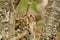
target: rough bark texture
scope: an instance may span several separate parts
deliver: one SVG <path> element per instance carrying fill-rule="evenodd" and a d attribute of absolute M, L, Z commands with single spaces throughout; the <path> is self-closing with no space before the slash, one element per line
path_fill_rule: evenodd
<path fill-rule="evenodd" d="M 60 4 L 60 1 L 58 0 L 49 0 L 48 2 L 48 6 L 46 12 L 46 17 L 45 15 L 46 19 L 46 24 L 45 25 L 46 27 L 44 29 L 44 34 L 45 32 L 44 36 L 45 34 L 44 40 L 56 40 L 56 36 L 58 35 L 56 35 L 57 31 L 57 27 L 59 26 L 59 21 L 60 23 L 59 19 L 60 20 L 58 16 L 59 14 L 60 16 L 60 10 L 59 12 L 60 8 L 58 4 L 59 2 Z M 57 7 L 57 5 L 58 5 L 58 6 Z"/>
<path fill-rule="evenodd" d="M 7 32 L 6 29 L 8 26 L 9 16 L 10 10 L 8 9 L 10 9 L 9 5 L 8 0 L 0 0 L 0 23 L 1 27 L 0 25 L 1 33 L 2 35 L 4 40 L 7 40 L 6 33 Z M 6 32 L 5 33 L 5 31 L 6 31 Z"/>
<path fill-rule="evenodd" d="M 14 14 L 16 13 L 14 12 L 13 7 L 14 5 L 12 7 L 12 4 L 11 4 L 12 3 L 11 0 L 0 0 L 0 24 L 1 25 L 0 28 L 2 31 L 1 31 L 1 34 L 2 34 L 4 40 L 10 40 L 10 37 L 13 37 L 15 32 L 14 30 L 15 30 L 15 18 L 14 18 L 15 15 Z M 6 37 L 7 35 L 8 37 Z M 8 36 L 9 33 L 9 36 Z M 13 36 L 10 35 L 13 35 Z M 10 25 L 10 26 L 9 25 Z M 9 38 L 9 39 L 8 39 Z"/>

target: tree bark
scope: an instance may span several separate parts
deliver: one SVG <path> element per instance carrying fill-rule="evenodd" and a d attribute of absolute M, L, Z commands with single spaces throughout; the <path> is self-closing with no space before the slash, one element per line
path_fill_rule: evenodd
<path fill-rule="evenodd" d="M 15 8 L 16 5 L 14 5 L 17 4 L 18 2 L 19 1 L 21 0 L 18 0 L 17 3 L 15 0 L 14 1 L 14 2 L 16 4 L 13 4 L 13 2 L 12 1 L 14 0 L 4 0 L 0 0 L 0 28 L 2 31 L 1 30 L 3 38 L 4 40 L 8 40 L 12 39 L 10 38 L 14 36 L 15 32 L 15 15 L 16 11 L 15 10 L 16 6 Z M 9 35 L 8 33 L 9 36 L 8 36 L 10 39 L 6 38 L 6 34 L 5 29 L 7 25 L 10 25 L 8 27 L 8 31 Z"/>
<path fill-rule="evenodd" d="M 44 30 L 45 30 L 44 34 L 45 32 L 45 39 L 43 40 L 47 39 L 45 40 L 56 40 L 56 37 L 57 33 L 56 35 L 57 31 L 57 27 L 59 26 L 58 23 L 59 25 L 59 20 L 60 20 L 57 15 L 59 15 L 60 10 L 59 12 L 58 8 L 60 8 L 58 5 L 57 7 L 58 2 L 60 2 L 60 1 L 54 0 L 49 0 L 48 2 L 48 6 L 46 10 L 46 13 L 45 18 L 47 19 L 46 22 L 45 26 L 46 26 Z"/>

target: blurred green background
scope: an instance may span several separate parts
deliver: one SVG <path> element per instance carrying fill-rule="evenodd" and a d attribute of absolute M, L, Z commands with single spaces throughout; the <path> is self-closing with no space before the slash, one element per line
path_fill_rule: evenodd
<path fill-rule="evenodd" d="M 25 12 L 27 8 L 27 4 L 29 0 L 20 0 L 20 2 L 17 7 L 16 9 L 19 14 L 20 15 L 24 13 Z M 36 6 L 38 4 L 39 0 L 33 0 L 31 5 L 29 6 L 36 12 L 38 12 Z"/>

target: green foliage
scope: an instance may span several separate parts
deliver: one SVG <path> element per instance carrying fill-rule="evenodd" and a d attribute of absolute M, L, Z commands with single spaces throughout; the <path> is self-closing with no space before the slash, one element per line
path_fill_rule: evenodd
<path fill-rule="evenodd" d="M 27 0 L 21 0 L 16 9 L 17 11 L 20 15 L 26 11 L 27 5 Z"/>
<path fill-rule="evenodd" d="M 39 1 L 40 0 L 34 0 L 31 6 L 31 8 L 32 8 L 37 12 L 38 12 L 36 7 Z"/>
<path fill-rule="evenodd" d="M 21 0 L 16 9 L 19 14 L 22 15 L 24 13 L 25 13 L 27 6 L 28 0 Z M 39 0 L 34 0 L 32 4 L 31 3 L 31 8 L 35 10 L 37 13 L 36 5 L 38 4 Z"/>

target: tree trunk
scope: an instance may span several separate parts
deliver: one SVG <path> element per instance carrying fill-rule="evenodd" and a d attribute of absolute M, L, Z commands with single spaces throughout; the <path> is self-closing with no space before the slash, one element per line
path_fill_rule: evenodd
<path fill-rule="evenodd" d="M 45 26 L 46 26 L 44 30 L 46 31 L 44 31 L 45 35 L 45 39 L 43 40 L 47 39 L 45 40 L 56 40 L 56 36 L 57 28 L 59 25 L 58 25 L 60 21 L 59 22 L 60 19 L 58 18 L 59 12 L 60 12 L 58 8 L 60 8 L 58 5 L 57 7 L 58 2 L 60 2 L 60 1 L 56 0 L 49 0 L 48 2 L 48 6 L 46 10 L 46 17 L 45 15 L 46 19 L 46 23 Z"/>
<path fill-rule="evenodd" d="M 11 37 L 13 37 L 15 33 L 15 13 L 17 12 L 15 10 L 16 7 L 15 6 L 17 6 L 18 3 L 20 0 L 16 1 L 16 0 L 14 0 L 14 2 L 15 4 L 13 4 L 13 2 L 12 2 L 13 0 L 0 0 L 0 29 L 1 31 L 0 31 L 2 35 L 4 40 L 11 40 Z M 7 32 L 4 31 L 9 30 Z M 8 29 L 5 28 L 8 27 Z M 6 34 L 8 32 L 9 34 Z M 8 37 L 6 37 L 8 35 Z M 9 39 L 8 38 L 9 38 Z M 13 40 L 13 39 L 12 40 Z"/>

